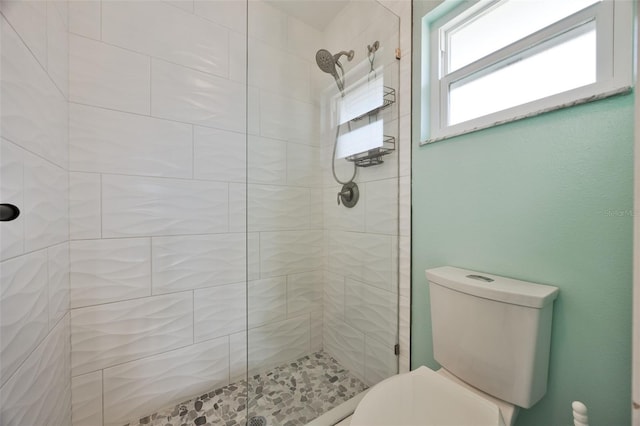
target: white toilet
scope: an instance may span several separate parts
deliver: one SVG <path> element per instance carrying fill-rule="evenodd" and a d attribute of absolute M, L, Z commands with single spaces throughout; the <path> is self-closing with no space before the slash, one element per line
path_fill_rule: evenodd
<path fill-rule="evenodd" d="M 452 267 L 441 267 L 425 271 L 429 282 L 434 358 L 443 367 L 436 372 L 426 367 L 389 378 L 375 385 L 358 404 L 351 421 L 352 426 L 450 425 L 455 426 L 513 426 L 519 407 L 530 408 L 546 393 L 553 303 L 559 293 L 556 287 L 531 283 Z"/>

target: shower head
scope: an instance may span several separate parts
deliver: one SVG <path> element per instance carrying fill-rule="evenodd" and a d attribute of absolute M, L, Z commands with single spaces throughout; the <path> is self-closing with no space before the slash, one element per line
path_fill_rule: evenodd
<path fill-rule="evenodd" d="M 319 67 L 323 72 L 328 73 L 333 75 L 337 73 L 335 66 L 336 66 L 336 61 L 333 56 L 328 50 L 324 49 L 319 49 L 316 54 L 316 61 Z"/>
<path fill-rule="evenodd" d="M 333 55 L 326 49 L 319 49 L 316 54 L 316 61 L 320 69 L 324 72 L 332 75 L 334 78 L 338 87 L 341 92 L 344 90 L 344 70 L 339 60 L 343 56 L 347 56 L 347 60 L 350 61 L 354 58 L 354 51 L 342 51 L 337 54 Z M 340 69 L 342 76 L 338 75 L 338 68 Z"/>

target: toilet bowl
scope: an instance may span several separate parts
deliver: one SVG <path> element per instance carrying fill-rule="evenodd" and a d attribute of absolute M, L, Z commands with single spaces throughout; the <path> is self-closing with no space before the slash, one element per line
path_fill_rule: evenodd
<path fill-rule="evenodd" d="M 511 426 L 515 420 L 517 409 L 514 405 L 497 399 L 464 383 L 442 368 L 436 372 L 423 366 L 411 372 L 393 376 L 373 386 L 356 408 L 351 421 L 351 426 L 428 426 L 432 425 L 443 426 Z"/>
<path fill-rule="evenodd" d="M 556 287 L 528 282 L 452 267 L 441 267 L 425 271 L 429 286 L 434 359 L 443 367 L 436 372 L 426 367 L 421 367 L 411 372 L 394 376 L 375 385 L 359 403 L 351 421 L 351 426 L 399 426 L 403 425 L 444 426 L 513 426 L 518 407 L 529 408 L 538 402 L 546 392 L 550 345 L 553 302 L 559 293 Z"/>

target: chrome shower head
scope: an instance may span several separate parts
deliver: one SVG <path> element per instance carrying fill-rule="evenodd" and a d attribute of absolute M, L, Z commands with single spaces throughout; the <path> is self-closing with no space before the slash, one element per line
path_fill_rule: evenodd
<path fill-rule="evenodd" d="M 316 61 L 319 67 L 323 72 L 328 73 L 333 75 L 337 73 L 336 68 L 336 61 L 334 57 L 328 50 L 324 49 L 319 49 L 316 54 Z"/>
<path fill-rule="evenodd" d="M 341 56 L 346 56 L 350 62 L 354 56 L 354 51 L 342 51 L 337 54 L 333 55 L 326 49 L 319 49 L 316 54 L 316 61 L 320 69 L 324 72 L 332 75 L 334 78 L 338 87 L 341 92 L 344 90 L 344 70 L 339 60 Z M 338 67 L 343 75 L 341 77 L 338 73 Z"/>

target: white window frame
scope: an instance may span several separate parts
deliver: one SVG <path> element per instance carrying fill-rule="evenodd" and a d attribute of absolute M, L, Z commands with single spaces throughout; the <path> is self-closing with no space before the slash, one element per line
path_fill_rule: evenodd
<path fill-rule="evenodd" d="M 630 91 L 633 77 L 633 3 L 627 0 L 606 0 L 592 5 L 490 54 L 447 74 L 447 32 L 487 11 L 503 0 L 489 1 L 480 0 L 458 7 L 433 23 L 429 35 L 430 40 L 429 77 L 429 137 L 423 144 L 517 120 L 550 111 Z M 452 125 L 448 125 L 449 103 L 449 87 L 457 82 L 474 79 L 521 59 L 526 58 L 566 41 L 566 33 L 591 21 L 595 21 L 597 57 L 596 82 Z"/>

